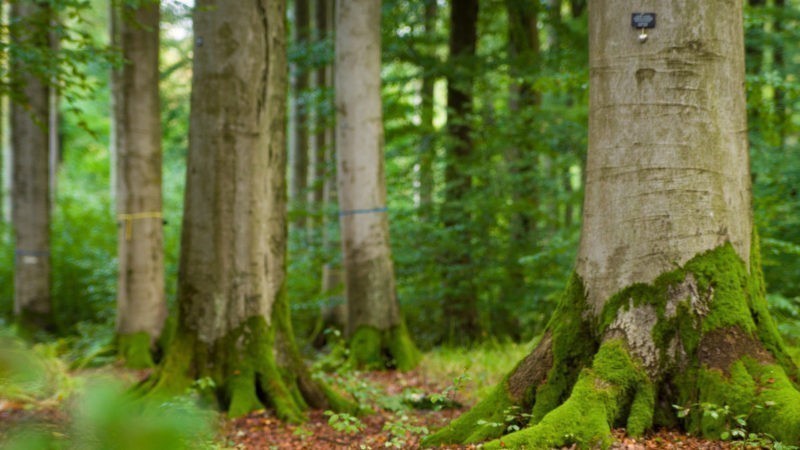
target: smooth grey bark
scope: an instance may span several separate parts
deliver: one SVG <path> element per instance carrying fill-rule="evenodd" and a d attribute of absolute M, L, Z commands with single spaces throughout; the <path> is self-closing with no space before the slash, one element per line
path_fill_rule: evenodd
<path fill-rule="evenodd" d="M 207 0 L 198 3 L 194 17 L 195 45 L 189 147 L 179 280 L 179 300 L 182 323 L 196 332 L 202 342 L 213 342 L 230 332 L 251 316 L 262 316 L 269 324 L 273 302 L 282 293 L 285 277 L 286 218 L 285 213 L 285 158 L 284 143 L 286 67 L 282 20 L 267 18 L 265 0 L 244 8 L 235 0 Z M 280 5 L 269 5 L 270 9 L 282 9 Z"/>
<path fill-rule="evenodd" d="M 22 91 L 19 101 L 10 102 L 10 127 L 12 154 L 12 218 L 15 241 L 14 292 L 14 314 L 24 326 L 34 328 L 50 328 L 53 324 L 50 285 L 50 206 L 48 140 L 49 94 L 47 85 L 35 76 L 24 60 L 19 59 L 12 52 L 11 61 L 12 86 Z M 24 29 L 16 26 L 11 28 L 10 40 L 21 46 L 38 46 L 45 49 L 50 46 L 48 33 L 42 33 L 40 27 L 33 26 Z M 11 21 L 24 22 L 48 17 L 47 7 L 33 2 L 17 2 L 12 4 L 10 13 Z"/>
<path fill-rule="evenodd" d="M 590 4 L 590 93 L 589 138 L 583 230 L 576 270 L 585 282 L 590 303 L 598 313 L 610 295 L 633 283 L 648 282 L 698 254 L 730 241 L 745 263 L 749 261 L 751 240 L 750 183 L 744 84 L 744 64 L 741 8 L 727 7 L 725 2 L 700 2 L 677 0 L 668 2 L 646 1 L 642 6 L 663 16 L 644 44 L 639 42 L 635 28 L 604 25 L 619 22 L 630 6 L 622 0 L 604 0 Z M 689 27 L 680 17 L 693 17 Z"/>
<path fill-rule="evenodd" d="M 112 8 L 115 35 L 111 37 L 121 50 L 125 63 L 112 74 L 116 177 L 115 195 L 118 226 L 118 261 L 117 314 L 116 331 L 121 336 L 145 333 L 151 346 L 160 335 L 167 313 L 164 289 L 163 223 L 162 212 L 162 160 L 159 79 L 159 1 L 147 1 L 135 8 L 116 0 Z M 134 356 L 122 354 L 125 359 Z"/>
<path fill-rule="evenodd" d="M 351 355 L 359 365 L 377 363 L 383 346 L 397 361 L 398 367 L 411 369 L 416 363 L 415 357 L 411 356 L 413 344 L 393 346 L 399 334 L 390 337 L 386 334 L 393 332 L 402 334 L 401 340 L 407 340 L 396 293 L 393 263 L 390 249 L 383 153 L 383 133 L 380 72 L 381 63 L 380 34 L 381 2 L 374 0 L 339 0 L 336 4 L 335 88 L 337 117 L 336 138 L 338 193 L 348 315 L 347 332 L 351 338 Z M 383 335 L 385 341 L 371 344 L 370 351 L 362 354 L 361 349 L 353 347 L 352 343 L 358 341 L 358 333 Z M 409 351 L 407 356 L 396 353 L 399 346 Z"/>
<path fill-rule="evenodd" d="M 189 147 L 178 291 L 179 314 L 176 335 L 170 345 L 153 387 L 155 392 L 179 393 L 197 378 L 212 377 L 217 385 L 220 402 L 232 417 L 271 405 L 280 418 L 295 422 L 303 421 L 302 410 L 308 406 L 341 410 L 349 405 L 311 378 L 295 346 L 285 291 L 287 230 L 286 191 L 286 114 L 288 79 L 286 53 L 285 1 L 199 0 L 193 16 L 195 37 Z"/>

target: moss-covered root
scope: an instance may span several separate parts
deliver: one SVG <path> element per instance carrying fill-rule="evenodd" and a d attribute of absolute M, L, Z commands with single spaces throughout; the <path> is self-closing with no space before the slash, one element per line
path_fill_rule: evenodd
<path fill-rule="evenodd" d="M 510 408 L 515 406 L 506 388 L 507 384 L 504 380 L 496 386 L 490 395 L 466 412 L 443 428 L 423 440 L 422 445 L 426 447 L 455 443 L 464 444 L 475 443 L 497 438 L 502 435 L 506 416 Z"/>
<path fill-rule="evenodd" d="M 641 430 L 648 428 L 651 424 L 654 407 L 652 389 L 645 374 L 631 358 L 623 341 L 614 339 L 603 343 L 594 359 L 592 367 L 582 371 L 568 399 L 561 405 L 543 417 L 541 421 L 530 427 L 489 442 L 484 448 L 488 449 L 497 448 L 547 449 L 575 444 L 583 448 L 608 448 L 612 442 L 611 426 L 631 405 L 628 423 Z"/>
<path fill-rule="evenodd" d="M 730 367 L 728 373 L 715 369 L 704 368 L 700 370 L 697 382 L 700 398 L 700 403 L 728 407 L 732 412 L 730 416 L 705 414 L 700 410 L 689 416 L 687 429 L 698 432 L 710 438 L 719 438 L 721 434 L 729 428 L 729 422 L 733 416 L 745 416 L 748 431 L 758 433 L 768 433 L 781 442 L 794 445 L 800 444 L 800 393 L 779 364 L 760 362 L 746 356 L 735 362 Z"/>
<path fill-rule="evenodd" d="M 361 326 L 357 328 L 350 338 L 349 346 L 350 350 L 349 362 L 353 366 L 360 369 L 367 369 L 380 370 L 388 368 L 395 368 L 401 371 L 410 370 L 417 366 L 421 358 L 421 354 L 411 339 L 405 326 L 403 323 L 386 331 L 382 331 L 370 326 Z"/>
<path fill-rule="evenodd" d="M 117 336 L 117 354 L 119 359 L 123 361 L 126 367 L 134 369 L 152 368 L 154 364 L 151 353 L 151 338 L 149 334 L 144 332 L 130 334 L 121 334 Z"/>

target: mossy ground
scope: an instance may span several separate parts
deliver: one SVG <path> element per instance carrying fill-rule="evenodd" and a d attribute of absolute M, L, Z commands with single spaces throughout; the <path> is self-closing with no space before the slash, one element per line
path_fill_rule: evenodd
<path fill-rule="evenodd" d="M 491 440 L 484 448 L 548 448 L 576 444 L 581 448 L 609 447 L 612 426 L 626 426 L 630 435 L 640 435 L 655 425 L 666 426 L 682 425 L 684 429 L 718 439 L 727 423 L 695 413 L 679 419 L 671 405 L 713 404 L 730 409 L 730 417 L 746 415 L 750 432 L 770 434 L 787 443 L 800 444 L 800 396 L 795 376 L 797 371 L 767 310 L 758 254 L 758 242 L 755 238 L 750 266 L 745 265 L 729 243 L 695 257 L 684 266 L 658 277 L 653 283 L 631 285 L 610 298 L 599 316 L 593 317 L 586 304 L 583 284 L 577 274 L 572 278 L 540 345 L 499 384 L 493 393 L 468 412 L 424 441 L 428 446 L 446 443 L 472 443 Z M 635 308 L 644 308 L 655 316 L 655 324 L 647 333 L 659 356 L 646 367 L 628 337 L 629 331 L 616 320 L 620 314 Z M 527 427 L 518 431 L 505 425 L 499 416 L 513 408 L 529 411 Z M 547 368 L 547 377 L 536 376 L 535 364 Z"/>

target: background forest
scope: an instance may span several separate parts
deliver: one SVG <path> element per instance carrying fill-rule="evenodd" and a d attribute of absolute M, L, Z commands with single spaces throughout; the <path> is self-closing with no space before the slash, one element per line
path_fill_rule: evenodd
<path fill-rule="evenodd" d="M 536 2 L 531 22 L 520 24 L 512 1 L 480 0 L 475 52 L 451 57 L 450 3 L 443 0 L 384 0 L 382 8 L 382 91 L 388 212 L 399 302 L 411 335 L 422 350 L 494 342 L 527 342 L 541 333 L 573 268 L 580 230 L 584 165 L 587 143 L 588 57 L 586 0 L 543 0 Z M 108 42 L 108 6 L 105 0 L 65 2 L 75 15 L 67 21 L 79 36 L 62 44 L 72 57 L 73 74 L 66 79 L 61 94 L 51 237 L 52 291 L 56 332 L 39 340 L 59 339 L 62 354 L 79 365 L 113 362 L 117 273 L 117 237 L 110 152 L 110 71 L 116 57 L 102 49 Z M 755 222 L 759 231 L 770 308 L 790 346 L 800 346 L 800 150 L 800 115 L 795 113 L 800 91 L 800 2 L 789 0 L 750 0 L 745 12 L 749 130 Z M 324 327 L 320 311 L 344 302 L 342 285 L 324 281 L 323 272 L 336 271 L 341 264 L 338 223 L 339 209 L 331 192 L 336 166 L 322 136 L 335 120 L 331 85 L 318 85 L 317 74 L 333 62 L 333 40 L 319 28 L 313 15 L 303 18 L 290 3 L 288 14 L 292 82 L 289 133 L 289 240 L 287 293 L 296 337 L 303 353 L 313 356 Z M 162 1 L 160 82 L 163 162 L 165 285 L 171 311 L 175 304 L 187 151 L 193 41 L 190 4 L 177 0 Z M 9 141 L 4 131 L 0 223 L 0 327 L 12 324 L 14 255 L 10 223 Z M 473 94 L 471 100 L 461 109 L 448 111 L 448 80 Z M 455 317 L 447 307 L 455 301 L 472 307 Z M 526 25 L 537 29 L 533 43 L 522 29 Z M 3 130 L 7 130 L 8 98 L 3 105 Z M 462 148 L 455 159 L 447 149 Z M 465 132 L 456 138 L 454 128 Z"/>

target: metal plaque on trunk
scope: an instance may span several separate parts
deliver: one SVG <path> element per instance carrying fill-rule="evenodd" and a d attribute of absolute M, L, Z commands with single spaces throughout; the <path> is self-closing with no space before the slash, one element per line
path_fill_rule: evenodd
<path fill-rule="evenodd" d="M 633 13 L 631 19 L 632 27 L 639 29 L 655 28 L 656 24 L 656 13 Z"/>

